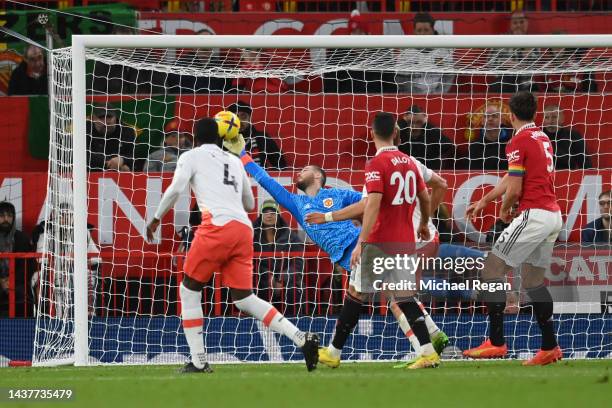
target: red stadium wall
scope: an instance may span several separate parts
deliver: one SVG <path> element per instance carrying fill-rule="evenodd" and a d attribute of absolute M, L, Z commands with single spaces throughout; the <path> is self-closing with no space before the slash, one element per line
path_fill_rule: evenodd
<path fill-rule="evenodd" d="M 166 13 L 142 12 L 139 19 L 140 28 L 171 34 L 191 34 L 207 27 L 217 34 L 283 34 L 288 35 L 297 34 L 346 34 L 348 13 L 189 13 Z M 570 34 L 610 33 L 609 15 L 592 13 L 542 13 L 529 13 L 529 29 L 531 34 L 549 34 L 556 30 L 563 30 Z M 440 33 L 468 35 L 485 34 L 505 34 L 509 29 L 510 13 L 431 13 L 438 21 L 436 28 Z M 365 13 L 362 18 L 368 25 L 371 34 L 412 34 L 412 23 L 415 13 Z"/>
<path fill-rule="evenodd" d="M 156 247 L 144 242 L 144 229 L 147 219 L 156 207 L 163 191 L 171 181 L 171 173 L 164 176 L 126 173 L 91 173 L 88 195 L 89 201 L 89 222 L 106 234 L 93 233 L 96 240 L 117 250 L 152 250 Z M 571 240 L 579 241 L 581 227 L 598 213 L 598 193 L 612 187 L 612 170 L 592 171 L 583 172 L 559 171 L 555 173 L 556 192 Z M 47 177 L 45 173 L 0 173 L 0 196 L 14 203 L 17 209 L 18 227 L 29 233 L 37 222 L 44 217 L 44 207 Z M 448 182 L 449 190 L 444 201 L 453 215 L 457 233 L 466 231 L 463 213 L 467 203 L 479 199 L 497 180 L 497 173 L 441 172 Z M 179 201 L 176 208 L 181 208 L 180 213 L 167 215 L 164 219 L 162 250 L 173 251 L 171 246 L 175 228 L 179 229 L 187 223 L 190 200 L 186 196 L 183 201 Z M 363 170 L 348 172 L 328 172 L 328 185 L 344 187 L 352 186 L 360 192 L 363 181 Z M 487 231 L 495 220 L 495 209 L 491 205 L 484 218 L 473 225 L 468 225 L 468 231 Z M 278 178 L 279 182 L 292 188 L 294 173 L 275 171 L 272 175 Z M 254 192 L 259 205 L 266 196 L 264 190 L 254 183 Z"/>
<path fill-rule="evenodd" d="M 182 119 L 179 126 L 190 132 L 193 120 L 205 116 L 210 116 L 239 99 L 249 101 L 253 107 L 252 119 L 257 129 L 264 130 L 277 140 L 290 165 L 301 167 L 311 162 L 333 169 L 363 168 L 367 157 L 373 153 L 368 134 L 368 126 L 372 113 L 381 110 L 401 113 L 414 102 L 429 112 L 429 121 L 443 129 L 444 133 L 458 145 L 460 154 L 467 151 L 468 114 L 480 111 L 486 99 L 486 95 L 449 95 L 443 98 L 427 98 L 423 96 L 337 95 L 239 95 L 187 95 L 176 99 L 175 114 Z M 573 96 L 558 95 L 540 99 L 539 113 L 535 123 L 541 123 L 544 104 L 558 103 L 564 111 L 566 124 L 570 124 L 586 138 L 588 150 L 597 168 L 612 168 L 612 100 L 603 95 L 580 94 Z M 0 171 L 46 171 L 47 161 L 32 159 L 29 152 L 28 132 L 33 125 L 30 121 L 27 98 L 17 97 L 0 97 L 0 133 L 4 139 L 5 160 L 0 161 Z"/>
<path fill-rule="evenodd" d="M 263 129 L 277 140 L 289 163 L 299 168 L 311 162 L 332 169 L 362 169 L 368 156 L 373 153 L 368 134 L 368 125 L 374 113 L 381 110 L 400 113 L 415 102 L 429 113 L 429 121 L 443 130 L 463 151 L 467 150 L 468 113 L 479 112 L 486 100 L 485 95 L 476 95 L 452 95 L 442 98 L 428 98 L 424 96 L 336 95 L 256 95 L 237 98 L 249 102 L 253 107 L 252 119 L 257 129 Z M 559 104 L 564 111 L 566 123 L 571 123 L 585 138 L 595 166 L 602 168 L 612 168 L 612 100 L 602 95 L 583 94 L 570 97 L 557 95 L 539 99 L 539 111 L 535 123 L 541 123 L 543 106 L 550 103 Z M 204 116 L 212 116 L 218 111 L 236 101 L 236 95 L 201 95 L 178 98 L 175 111 L 185 129 L 190 130 L 194 119 Z"/>

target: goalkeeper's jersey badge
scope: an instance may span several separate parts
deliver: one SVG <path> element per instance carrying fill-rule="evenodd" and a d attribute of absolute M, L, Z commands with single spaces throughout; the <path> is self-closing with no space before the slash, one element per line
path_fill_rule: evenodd
<path fill-rule="evenodd" d="M 333 207 L 334 203 L 332 198 L 327 198 L 323 200 L 323 205 L 325 208 L 329 208 Z"/>

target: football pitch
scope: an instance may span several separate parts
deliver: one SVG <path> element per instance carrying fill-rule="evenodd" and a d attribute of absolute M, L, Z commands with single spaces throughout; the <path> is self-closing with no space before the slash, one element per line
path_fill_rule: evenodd
<path fill-rule="evenodd" d="M 564 361 L 547 367 L 522 367 L 519 361 L 445 362 L 438 369 L 414 370 L 393 369 L 391 363 L 345 363 L 336 370 L 321 366 L 310 374 L 302 364 L 267 364 L 215 365 L 213 374 L 182 375 L 177 373 L 179 366 L 136 366 L 79 368 L 71 367 L 49 368 L 0 368 L 0 384 L 3 394 L 0 406 L 28 406 L 39 407 L 48 405 L 82 407 L 246 407 L 364 407 L 385 408 L 390 406 L 447 408 L 454 407 L 610 407 L 612 399 L 612 360 L 583 360 L 579 361 Z M 73 400 L 59 402 L 9 402 L 6 398 L 7 388 L 73 389 Z"/>

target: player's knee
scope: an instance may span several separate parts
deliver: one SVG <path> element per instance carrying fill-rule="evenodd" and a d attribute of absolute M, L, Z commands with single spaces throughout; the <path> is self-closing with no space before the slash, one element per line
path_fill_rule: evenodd
<path fill-rule="evenodd" d="M 252 291 L 247 289 L 248 290 L 242 289 L 232 289 L 234 288 L 230 289 L 230 294 L 233 302 L 239 301 L 245 298 L 246 298 L 252 294 Z"/>
<path fill-rule="evenodd" d="M 521 278 L 523 287 L 528 291 L 532 289 L 543 285 L 544 281 L 545 269 L 531 265 L 525 264 Z"/>
<path fill-rule="evenodd" d="M 201 291 L 203 288 L 205 284 L 194 279 L 189 277 L 188 275 L 184 274 L 183 277 L 182 284 L 188 289 L 194 291 Z"/>
<path fill-rule="evenodd" d="M 507 266 L 505 262 L 500 258 L 495 255 L 490 253 L 485 262 L 484 267 L 482 273 L 482 280 L 489 281 L 499 279 L 505 276 Z"/>
<path fill-rule="evenodd" d="M 366 295 L 362 293 L 357 291 L 353 285 L 349 285 L 349 287 L 348 291 L 349 295 L 358 300 L 363 301 L 361 302 L 365 301 Z"/>

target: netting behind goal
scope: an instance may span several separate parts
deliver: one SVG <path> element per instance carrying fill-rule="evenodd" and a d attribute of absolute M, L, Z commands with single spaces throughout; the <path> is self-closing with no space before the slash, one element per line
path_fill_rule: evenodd
<path fill-rule="evenodd" d="M 500 231 L 497 209 L 491 205 L 482 219 L 473 223 L 464 218 L 465 207 L 495 185 L 507 167 L 504 148 L 512 134 L 507 103 L 510 94 L 520 89 L 536 91 L 539 101 L 536 123 L 545 127 L 556 150 L 555 184 L 565 223 L 546 280 L 557 301 L 555 323 L 560 344 L 567 357 L 606 357 L 612 352 L 610 309 L 611 297 L 610 236 L 596 230 L 598 244 L 581 245 L 581 230 L 608 211 L 610 196 L 600 195 L 612 186 L 612 105 L 609 98 L 612 61 L 610 49 L 360 49 L 338 50 L 218 49 L 211 50 L 87 48 L 86 53 L 87 134 L 73 134 L 71 49 L 53 52 L 53 102 L 46 230 L 40 279 L 34 359 L 38 365 L 74 361 L 74 297 L 87 297 L 89 363 L 175 363 L 184 361 L 189 351 L 181 328 L 178 292 L 185 254 L 200 216 L 188 191 L 164 219 L 155 243 L 145 241 L 145 228 L 171 179 L 178 155 L 192 147 L 193 124 L 199 119 L 229 108 L 237 110 L 246 126 L 247 151 L 282 184 L 297 194 L 293 179 L 304 166 L 317 163 L 327 171 L 327 186 L 362 190 L 365 161 L 376 153 L 368 131 L 374 113 L 383 110 L 397 114 L 401 131 L 400 149 L 421 160 L 447 180 L 449 190 L 434 219 L 445 250 L 462 254 L 465 247 L 486 251 Z M 268 203 L 264 216 L 260 209 L 270 195 L 253 181 L 258 210 L 251 215 L 255 225 L 254 292 L 269 301 L 302 329 L 320 333 L 324 345 L 330 341 L 349 277 L 307 238 L 291 214 Z M 205 345 L 211 362 L 300 360 L 301 356 L 290 341 L 273 334 L 255 320 L 238 313 L 216 275 L 203 291 Z M 487 328 L 485 309 L 470 290 L 424 291 L 420 296 L 433 318 L 452 340 L 443 357 L 458 357 L 458 351 L 481 343 Z M 383 300 L 367 305 L 343 355 L 352 360 L 404 359 L 414 352 Z M 521 284 L 519 269 L 508 278 L 514 287 L 508 298 L 506 337 L 513 357 L 525 357 L 539 348 L 539 330 Z M 87 139 L 87 208 L 73 207 L 73 138 Z M 73 214 L 88 213 L 88 270 L 75 270 Z M 433 279 L 459 283 L 478 278 L 475 270 L 458 273 L 433 270 L 426 272 Z M 87 292 L 74 291 L 73 274 L 87 274 Z"/>

